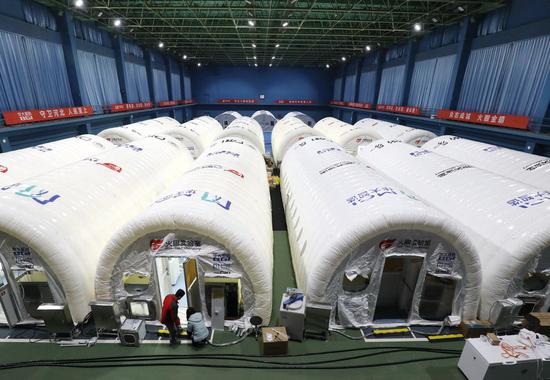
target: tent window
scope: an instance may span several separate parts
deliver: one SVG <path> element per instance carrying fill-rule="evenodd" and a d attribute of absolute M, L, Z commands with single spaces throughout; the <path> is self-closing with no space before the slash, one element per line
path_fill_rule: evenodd
<path fill-rule="evenodd" d="M 532 291 L 539 291 L 544 289 L 547 285 L 549 280 L 548 275 L 541 273 L 529 273 L 523 280 L 523 286 L 524 290 L 529 292 Z"/>
<path fill-rule="evenodd" d="M 351 279 L 344 273 L 342 285 L 344 291 L 349 292 L 360 292 L 364 290 L 368 287 L 370 281 L 369 277 L 364 277 L 361 275 L 357 275 Z"/>

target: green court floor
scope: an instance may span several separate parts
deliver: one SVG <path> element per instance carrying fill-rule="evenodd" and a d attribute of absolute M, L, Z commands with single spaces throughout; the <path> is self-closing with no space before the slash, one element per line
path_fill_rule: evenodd
<path fill-rule="evenodd" d="M 289 354 L 296 354 L 355 349 L 367 349 L 347 353 L 291 358 L 265 359 L 296 363 L 308 361 L 330 361 L 330 363 L 318 365 L 345 367 L 342 369 L 317 369 L 313 370 L 297 369 L 239 369 L 169 366 L 149 366 L 126 368 L 71 368 L 49 367 L 0 370 L 0 379 L 148 379 L 155 380 L 176 378 L 215 379 L 225 380 L 236 379 L 275 379 L 279 380 L 298 379 L 334 379 L 339 377 L 343 380 L 356 379 L 387 379 L 402 380 L 426 379 L 463 380 L 463 376 L 457 368 L 457 358 L 448 354 L 402 351 L 397 350 L 403 348 L 430 348 L 462 350 L 463 342 L 455 342 L 431 344 L 426 342 L 373 342 L 353 341 L 333 333 L 328 341 L 308 340 L 301 342 L 289 342 Z M 250 356 L 259 355 L 259 344 L 251 337 L 240 344 L 222 348 L 206 347 L 199 349 L 186 345 L 173 347 L 163 344 L 156 345 L 148 344 L 138 348 L 123 347 L 116 344 L 99 344 L 90 348 L 65 348 L 49 343 L 0 343 L 0 362 L 4 364 L 18 361 L 72 359 L 142 355 L 236 354 Z M 295 285 L 286 231 L 275 231 L 274 263 L 273 316 L 272 324 L 277 324 L 278 304 L 282 293 L 287 287 Z M 192 358 L 186 361 L 167 359 L 162 362 L 173 364 L 222 364 L 218 359 L 203 360 Z M 239 365 L 258 366 L 258 364 L 232 361 L 223 361 L 225 365 L 235 366 Z M 396 364 L 399 362 L 434 358 L 439 359 L 405 364 Z M 228 333 L 215 336 L 215 341 L 222 341 L 228 339 Z M 389 365 L 366 368 L 351 368 L 355 366 L 376 365 L 389 364 Z M 364 356 L 353 360 L 337 361 L 348 356 L 360 356 Z M 365 358 L 365 354 L 376 354 Z M 359 334 L 358 330 L 350 333 Z"/>

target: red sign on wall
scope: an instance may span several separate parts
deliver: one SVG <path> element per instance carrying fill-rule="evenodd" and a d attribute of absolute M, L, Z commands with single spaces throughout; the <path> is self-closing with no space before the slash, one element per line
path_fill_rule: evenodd
<path fill-rule="evenodd" d="M 372 105 L 368 103 L 349 102 L 348 102 L 347 105 L 349 107 L 354 108 L 367 109 L 371 109 L 372 107 Z"/>
<path fill-rule="evenodd" d="M 232 103 L 235 104 L 254 104 L 258 102 L 256 99 L 218 99 L 217 103 L 224 104 Z"/>
<path fill-rule="evenodd" d="M 314 104 L 314 101 L 312 100 L 276 100 L 275 103 L 278 104 L 304 104 L 309 105 Z"/>
<path fill-rule="evenodd" d="M 3 112 L 3 117 L 6 125 L 13 125 L 29 123 L 40 122 L 62 119 L 79 117 L 93 115 L 93 110 L 92 106 L 80 106 L 76 107 L 69 107 L 34 110 L 28 110 L 8 112 Z"/>
<path fill-rule="evenodd" d="M 415 106 L 408 106 L 386 105 L 377 105 L 376 107 L 377 111 L 389 112 L 406 114 L 415 115 L 420 115 L 421 113 L 420 108 Z"/>
<path fill-rule="evenodd" d="M 183 105 L 192 104 L 194 103 L 194 100 L 192 99 L 187 99 L 185 100 L 181 100 L 180 99 L 179 104 Z"/>
<path fill-rule="evenodd" d="M 137 110 L 152 108 L 152 102 L 139 102 L 137 103 L 113 104 L 111 106 L 110 112 L 114 113 L 119 112 L 123 112 Z"/>
<path fill-rule="evenodd" d="M 528 129 L 529 117 L 525 116 L 508 115 L 487 113 L 482 113 L 447 110 L 439 110 L 437 114 L 437 118 L 441 119 L 488 125 L 514 128 L 521 129 Z"/>
<path fill-rule="evenodd" d="M 329 104 L 334 105 L 341 106 L 345 106 L 346 104 L 346 102 L 333 100 L 329 102 Z"/>
<path fill-rule="evenodd" d="M 179 101 L 173 100 L 171 101 L 160 101 L 159 103 L 159 107 L 163 107 L 174 106 L 178 105 Z"/>

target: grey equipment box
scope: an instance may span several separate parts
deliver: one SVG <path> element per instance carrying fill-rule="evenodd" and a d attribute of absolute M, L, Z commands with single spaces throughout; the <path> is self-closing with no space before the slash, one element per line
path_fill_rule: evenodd
<path fill-rule="evenodd" d="M 45 323 L 47 330 L 52 334 L 71 334 L 74 326 L 70 312 L 66 304 L 45 303 L 40 305 L 37 309 Z"/>
<path fill-rule="evenodd" d="M 326 341 L 329 329 L 331 312 L 332 312 L 332 308 L 330 304 L 311 303 L 306 305 L 306 309 L 305 332 L 306 337 L 311 337 L 320 338 Z"/>
<path fill-rule="evenodd" d="M 293 340 L 302 341 L 304 337 L 306 298 L 305 294 L 303 301 L 298 301 L 302 303 L 298 309 L 294 309 L 290 308 L 284 309 L 283 304 L 289 297 L 288 293 L 284 293 L 281 301 L 279 313 L 280 319 L 280 325 L 285 327 L 289 339 Z"/>
<path fill-rule="evenodd" d="M 120 312 L 120 308 L 117 302 L 110 301 L 91 301 L 90 305 L 95 325 L 97 331 L 110 330 L 118 330 L 121 325 Z"/>
<path fill-rule="evenodd" d="M 146 334 L 146 328 L 145 321 L 140 319 L 126 319 L 122 325 L 119 331 L 119 336 L 122 345 L 128 346 L 132 346 L 136 347 L 140 346 L 140 342 L 145 338 Z"/>

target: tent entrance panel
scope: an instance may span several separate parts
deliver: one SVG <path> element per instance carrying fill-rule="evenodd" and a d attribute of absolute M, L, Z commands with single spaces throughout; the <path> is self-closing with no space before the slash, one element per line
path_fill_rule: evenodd
<path fill-rule="evenodd" d="M 427 273 L 424 282 L 420 299 L 419 308 L 419 314 L 422 319 L 434 321 L 442 321 L 448 316 L 452 314 L 453 305 L 456 289 L 458 284 L 456 279 L 448 276 L 438 276 L 434 274 Z"/>
<path fill-rule="evenodd" d="M 244 312 L 243 307 L 243 302 L 241 281 L 241 277 L 222 277 L 216 274 L 206 273 L 204 278 L 205 292 L 205 301 L 208 315 L 214 320 L 215 306 L 213 303 L 213 298 L 217 300 L 223 298 L 219 295 L 220 289 L 223 293 L 224 311 L 224 316 L 225 320 L 236 320 L 242 317 Z"/>
<path fill-rule="evenodd" d="M 6 324 L 11 327 L 17 324 L 20 320 L 19 315 L 17 311 L 17 305 L 15 297 L 13 291 L 8 282 L 8 276 L 6 270 L 5 263 L 2 257 L 0 257 L 0 324 L 4 325 Z"/>
<path fill-rule="evenodd" d="M 419 275 L 423 264 L 424 258 L 420 256 L 403 255 L 397 256 L 387 256 L 385 259 L 383 272 L 381 278 L 380 288 L 378 294 L 374 316 L 375 322 L 384 322 L 388 323 L 397 322 L 406 322 L 409 317 L 415 290 Z"/>

